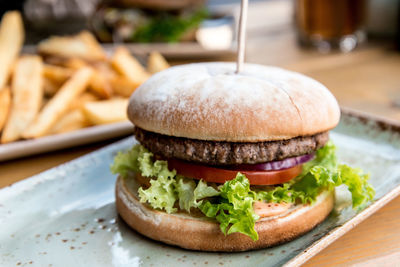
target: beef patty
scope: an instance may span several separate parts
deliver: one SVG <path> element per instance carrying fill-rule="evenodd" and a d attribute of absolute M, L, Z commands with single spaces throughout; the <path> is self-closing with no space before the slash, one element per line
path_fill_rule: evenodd
<path fill-rule="evenodd" d="M 324 146 L 329 139 L 329 132 L 324 132 L 309 136 L 301 136 L 286 140 L 258 142 L 236 142 L 214 141 L 201 140 L 170 136 L 155 133 L 144 130 L 135 126 L 134 133 L 137 140 L 144 146 L 152 152 L 167 158 L 176 158 L 189 161 L 214 165 L 251 164 L 280 160 L 287 158 L 311 153 Z"/>

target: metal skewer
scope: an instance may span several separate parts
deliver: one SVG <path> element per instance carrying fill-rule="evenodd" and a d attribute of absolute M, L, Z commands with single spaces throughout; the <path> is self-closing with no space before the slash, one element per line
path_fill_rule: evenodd
<path fill-rule="evenodd" d="M 241 8 L 239 22 L 239 32 L 238 41 L 237 60 L 237 64 L 236 73 L 239 73 L 242 69 L 242 67 L 244 63 L 245 47 L 245 43 L 246 35 L 245 36 L 246 31 L 247 15 L 248 4 L 248 0 L 241 0 Z"/>

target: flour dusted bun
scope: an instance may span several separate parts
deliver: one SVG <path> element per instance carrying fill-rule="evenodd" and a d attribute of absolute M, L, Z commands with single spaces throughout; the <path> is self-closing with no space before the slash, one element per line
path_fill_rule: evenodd
<path fill-rule="evenodd" d="M 217 223 L 204 217 L 195 217 L 185 213 L 179 213 L 169 214 L 165 212 L 152 209 L 139 202 L 136 191 L 138 187 L 134 179 L 128 179 L 118 178 L 116 185 L 116 204 L 118 212 L 127 224 L 140 233 L 152 239 L 164 242 L 173 245 L 192 250 L 211 251 L 244 251 L 248 250 L 268 247 L 291 240 L 304 233 L 310 230 L 325 219 L 332 210 L 334 202 L 334 193 L 326 191 L 320 194 L 313 205 L 297 205 L 283 214 L 272 217 L 262 219 L 256 222 L 255 229 L 259 235 L 259 240 L 255 242 L 249 237 L 239 233 L 235 233 L 225 236 L 221 231 Z"/>
<path fill-rule="evenodd" d="M 235 74 L 235 63 L 198 63 L 173 67 L 154 75 L 137 89 L 132 95 L 128 109 L 128 116 L 135 125 L 145 130 L 161 134 L 194 139 L 239 142 L 254 142 L 289 139 L 295 137 L 315 134 L 329 130 L 335 127 L 339 121 L 340 111 L 337 101 L 327 88 L 320 83 L 304 75 L 279 68 L 252 64 L 246 64 L 240 74 Z"/>

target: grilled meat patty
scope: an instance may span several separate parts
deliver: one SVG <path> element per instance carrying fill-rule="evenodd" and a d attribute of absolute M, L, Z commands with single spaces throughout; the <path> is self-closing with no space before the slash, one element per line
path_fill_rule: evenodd
<path fill-rule="evenodd" d="M 176 158 L 189 161 L 212 165 L 254 164 L 278 160 L 311 153 L 324 146 L 329 139 L 329 132 L 324 132 L 309 136 L 301 136 L 286 140 L 257 142 L 234 142 L 216 141 L 198 140 L 164 135 L 150 132 L 135 126 L 134 135 L 138 141 L 152 152 L 167 158 Z"/>

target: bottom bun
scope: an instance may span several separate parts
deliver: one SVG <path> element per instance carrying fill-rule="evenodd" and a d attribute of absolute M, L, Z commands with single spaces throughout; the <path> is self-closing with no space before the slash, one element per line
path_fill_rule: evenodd
<path fill-rule="evenodd" d="M 138 184 L 132 178 L 124 179 L 120 177 L 117 181 L 116 186 L 116 206 L 119 214 L 128 225 L 140 233 L 152 239 L 187 249 L 205 251 L 243 251 L 268 247 L 292 240 L 297 237 L 309 231 L 326 218 L 332 210 L 334 203 L 334 193 L 325 191 L 319 195 L 315 203 L 311 205 L 297 205 L 280 215 L 259 219 L 255 225 L 255 229 L 258 233 L 260 240 L 254 241 L 249 237 L 240 233 L 235 233 L 225 236 L 221 231 L 218 223 L 206 217 L 195 217 L 185 213 L 179 213 L 169 214 L 165 212 L 152 209 L 147 205 L 140 202 L 137 195 Z"/>

